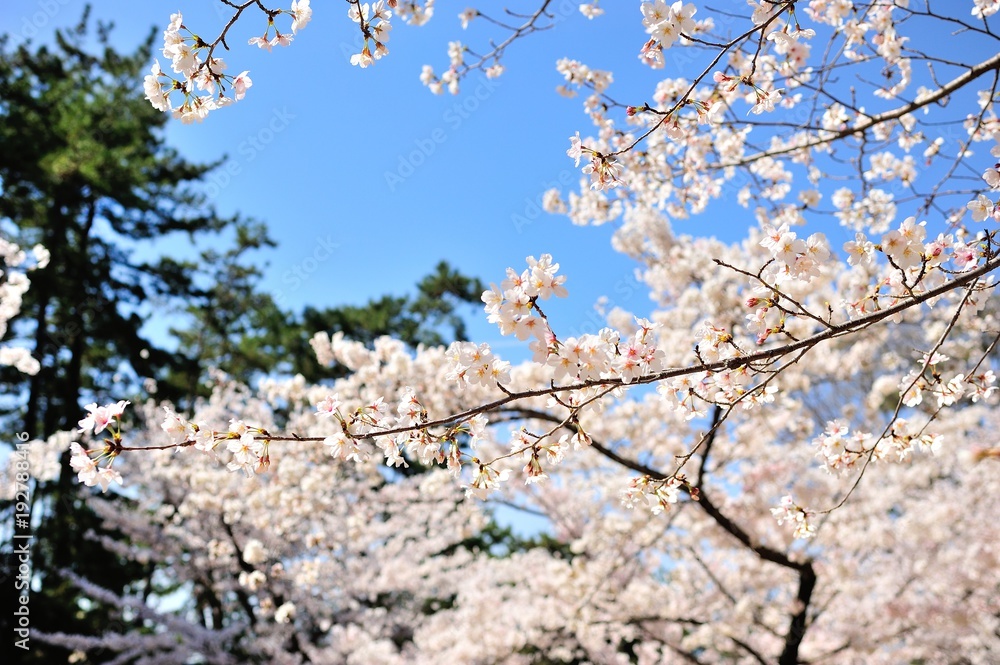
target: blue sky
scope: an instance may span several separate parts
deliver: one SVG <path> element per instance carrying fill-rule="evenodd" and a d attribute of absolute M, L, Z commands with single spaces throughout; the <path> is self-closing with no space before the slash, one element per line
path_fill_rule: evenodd
<path fill-rule="evenodd" d="M 575 228 L 566 218 L 540 213 L 540 195 L 553 183 L 565 190 L 575 187 L 579 174 L 565 154 L 571 134 L 591 128 L 579 100 L 565 100 L 554 91 L 563 79 L 554 69 L 558 57 L 574 57 L 639 84 L 634 90 L 650 91 L 658 76 L 639 65 L 635 53 L 645 38 L 637 3 L 592 22 L 579 15 L 575 3 L 555 4 L 561 18 L 554 29 L 528 37 L 510 48 L 504 62 L 508 71 L 494 82 L 477 75 L 466 80 L 459 95 L 434 96 L 417 80 L 423 63 L 432 64 L 439 73 L 447 64 L 447 41 L 459 39 L 481 49 L 490 35 L 480 20 L 463 32 L 456 16 L 466 5 L 442 0 L 430 24 L 416 29 L 395 19 L 389 56 L 364 71 L 349 64 L 349 56 L 356 51 L 356 26 L 347 19 L 343 3 L 314 2 L 314 19 L 289 47 L 268 53 L 246 45 L 246 39 L 264 31 L 263 14 L 250 12 L 233 30 L 227 60 L 231 74 L 248 69 L 255 84 L 244 100 L 196 125 L 169 124 L 166 141 L 191 160 L 227 160 L 209 180 L 208 191 L 221 213 L 239 212 L 265 221 L 280 247 L 258 255 L 268 264 L 264 286 L 290 308 L 356 303 L 387 293 L 405 293 L 441 259 L 486 282 L 502 280 L 506 266 L 523 267 L 525 256 L 551 252 L 569 278 L 570 299 L 548 309 L 564 330 L 586 325 L 598 295 L 623 293 L 622 284 L 632 284 L 633 263 L 610 250 L 611 227 Z M 171 12 L 182 10 L 186 25 L 208 40 L 216 37 L 224 21 L 221 3 L 188 0 L 169 4 L 110 1 L 95 2 L 94 17 L 114 20 L 113 42 L 125 50 L 135 46 L 156 26 L 158 44 Z M 85 3 L 75 0 L 39 0 L 0 17 L 0 31 L 48 42 L 56 28 L 75 24 Z M 473 339 L 501 341 L 478 308 L 471 316 Z M 627 306 L 642 310 L 649 302 L 635 289 Z M 616 48 L 599 48 L 614 33 Z M 288 17 L 279 18 L 279 27 L 288 27 Z"/>

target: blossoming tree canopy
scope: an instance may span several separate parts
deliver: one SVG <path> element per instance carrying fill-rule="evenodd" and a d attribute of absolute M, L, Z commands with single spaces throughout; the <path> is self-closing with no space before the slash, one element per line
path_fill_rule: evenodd
<path fill-rule="evenodd" d="M 628 47 L 662 78 L 649 90 L 615 90 L 613 74 L 567 58 L 556 63 L 564 96 L 581 94 L 594 130 L 570 137 L 567 155 L 581 172 L 577 189 L 546 193 L 546 208 L 581 225 L 615 223 L 614 247 L 635 259 L 656 309 L 635 313 L 615 308 L 598 334 L 567 335 L 545 309 L 573 285 L 552 254 L 531 256 L 482 294 L 486 318 L 532 355 L 514 366 L 481 342 L 412 351 L 388 337 L 368 346 L 319 330 L 311 342 L 319 363 L 347 368 L 349 375 L 323 384 L 273 378 L 251 393 L 220 376 L 214 398 L 194 413 L 181 414 L 171 405 L 137 405 L 151 428 L 125 426 L 126 402 L 89 407 L 79 432 L 105 439 L 74 444 L 71 463 L 85 484 L 140 481 L 159 496 L 180 477 L 188 499 L 155 527 L 184 524 L 192 533 L 170 533 L 176 552 L 211 539 L 192 516 L 217 509 L 232 543 L 195 566 L 239 567 L 238 593 L 256 598 L 247 613 L 276 624 L 256 631 L 259 651 L 275 653 L 275 638 L 321 660 L 358 652 L 378 661 L 476 662 L 486 639 L 492 662 L 530 662 L 532 652 L 568 661 L 652 663 L 679 656 L 690 662 L 909 662 L 952 652 L 986 664 L 1000 652 L 1000 567 L 989 544 L 997 540 L 996 429 L 998 210 L 1000 127 L 995 111 L 1000 53 L 989 19 L 1000 7 L 995 0 L 955 3 L 750 0 L 741 14 L 692 3 L 645 2 L 631 8 L 647 39 Z M 239 2 L 219 38 L 207 43 L 174 14 L 163 39 L 173 76 L 156 64 L 144 85 L 151 104 L 189 123 L 250 93 L 248 73 L 229 78 L 217 53 L 238 23 L 262 10 L 265 30 L 251 29 L 250 43 L 265 49 L 289 45 L 313 16 L 308 0 L 283 10 Z M 427 523 L 419 503 L 440 501 L 459 485 L 469 497 L 494 498 L 543 515 L 566 550 L 534 548 L 497 561 L 462 549 L 463 520 L 481 529 L 480 504 L 464 501 L 443 512 L 441 540 L 391 534 L 390 523 Z M 452 41 L 447 71 L 424 67 L 419 78 L 433 93 L 456 92 L 469 74 L 504 75 L 503 55 L 526 35 L 561 26 L 555 1 L 521 12 L 462 11 L 459 22 L 486 21 L 498 31 L 485 53 Z M 361 586 L 308 592 L 362 549 L 384 565 L 418 541 L 422 572 L 401 582 L 373 574 L 366 584 L 406 598 L 380 614 L 357 600 Z M 351 63 L 365 68 L 385 56 L 394 18 L 419 26 L 432 17 L 435 2 L 347 3 L 365 44 Z M 690 216 L 713 212 L 726 198 L 741 206 L 747 237 L 731 244 L 674 232 Z M 239 506 L 240 482 L 258 483 L 260 506 L 281 505 L 293 527 L 277 527 Z M 481 624 L 494 609 L 517 629 L 444 639 L 447 626 Z M 693 78 L 672 77 L 671 58 L 678 54 L 698 72 Z M 574 8 L 595 21 L 611 7 L 593 1 Z M 186 627 L 185 644 L 205 650 L 205 635 Z M 346 520 L 351 538 L 329 544 L 339 520 Z M 331 523 L 314 523 L 313 501 L 321 501 Z M 330 497 L 330 477 L 342 481 L 348 498 Z M 388 508 L 375 520 L 366 499 Z M 191 449 L 166 460 L 153 451 Z M 265 525 L 279 534 L 262 546 Z"/>
<path fill-rule="evenodd" d="M 455 344 L 447 352 L 450 385 L 485 389 L 484 404 L 430 414 L 413 388 L 341 409 L 341 399 L 325 396 L 319 410 L 338 430 L 323 440 L 335 457 L 357 460 L 378 450 L 391 466 L 407 463 L 401 451 L 460 470 L 464 460 L 474 468 L 470 490 L 491 488 L 506 475 L 498 460 L 524 456 L 526 481 L 534 482 L 562 459 L 570 437 L 577 447 L 589 438 L 581 415 L 623 395 L 628 384 L 655 383 L 662 400 L 688 421 L 702 422 L 710 409 L 750 410 L 772 402 L 782 393 L 780 375 L 816 346 L 858 335 L 881 321 L 921 320 L 946 311 L 944 331 L 931 327 L 911 370 L 899 377 L 900 402 L 882 431 L 857 430 L 831 418 L 816 441 L 830 470 L 849 471 L 915 448 L 937 449 L 942 444 L 928 423 L 910 424 L 903 409 L 917 407 L 927 391 L 944 407 L 962 399 L 987 399 L 995 389 L 989 349 L 946 376 L 937 367 L 951 358 L 940 353 L 961 323 L 984 309 L 996 262 L 994 233 L 985 225 L 1000 215 L 986 190 L 1000 187 L 1000 167 L 985 162 L 980 191 L 970 200 L 967 174 L 973 146 L 985 142 L 1000 157 L 1000 128 L 993 113 L 993 92 L 967 90 L 1000 64 L 995 54 L 977 63 L 946 63 L 904 31 L 906 23 L 953 25 L 988 45 L 993 38 L 983 23 L 997 4 L 976 2 L 965 19 L 899 3 L 872 2 L 863 13 L 846 2 L 749 2 L 746 18 L 699 16 L 695 4 L 641 3 L 638 17 L 649 36 L 638 59 L 652 69 L 664 69 L 666 49 L 685 49 L 710 62 L 694 80 L 663 78 L 647 104 L 623 104 L 609 96 L 613 75 L 565 59 L 557 64 L 567 83 L 560 92 L 590 91 L 585 106 L 600 133 L 594 137 L 572 136 L 567 154 L 585 175 L 579 193 L 549 192 L 547 209 L 568 214 L 577 224 L 623 219 L 616 243 L 646 265 L 644 279 L 664 308 L 647 320 L 612 311 L 612 325 L 596 335 L 563 338 L 544 314 L 540 301 L 567 293 L 551 256 L 536 258 L 482 295 L 489 320 L 531 347 L 536 384 L 513 378 L 512 367 L 484 345 Z M 246 72 L 227 78 L 213 53 L 252 3 L 244 4 L 214 42 L 205 42 L 174 13 L 164 34 L 163 54 L 180 77 L 163 86 L 159 63 L 146 81 L 147 96 L 156 108 L 171 109 L 170 93 L 180 92 L 184 101 L 173 113 L 186 121 L 228 103 L 227 84 L 239 100 L 251 84 Z M 223 442 L 241 461 L 232 466 L 247 472 L 266 464 L 268 444 L 283 437 L 235 420 L 221 433 L 171 413 L 165 426 L 176 445 L 212 449 Z M 733 191 L 759 224 L 741 246 L 725 247 L 707 239 L 674 237 L 668 221 L 698 213 Z M 559 414 L 550 433 L 515 433 L 510 454 L 489 461 L 474 453 L 491 412 L 544 398 Z M 354 64 L 366 66 L 386 54 L 394 8 L 410 23 L 423 24 L 433 13 L 435 3 L 378 3 L 349 2 L 349 19 L 359 25 L 366 44 Z M 442 79 L 454 93 L 461 78 L 477 68 L 497 76 L 506 45 L 557 20 L 549 2 L 515 28 L 490 18 L 510 39 L 476 62 L 467 62 L 471 49 L 453 42 L 449 72 L 441 79 L 424 70 L 420 77 L 437 93 Z M 717 422 L 663 478 L 640 477 L 624 494 L 630 504 L 640 497 L 657 511 L 678 499 L 677 488 L 692 489 L 681 470 L 718 427 Z M 248 40 L 263 49 L 286 45 L 313 17 L 308 0 L 285 9 L 264 10 L 265 32 Z M 371 352 L 320 333 L 313 342 L 321 361 L 343 363 L 353 369 Z M 855 234 L 837 250 L 823 233 L 808 229 L 831 217 Z M 797 524 L 799 536 L 813 533 L 803 522 L 808 512 L 786 498 L 774 513 Z M 829 80 L 835 70 L 852 68 L 870 97 L 859 101 L 860 92 Z M 916 151 L 923 148 L 923 171 L 938 181 L 918 190 Z M 951 95 L 973 104 L 976 113 L 952 113 Z M 486 13 L 470 8 L 459 15 L 463 27 Z M 941 135 L 940 126 L 962 128 L 950 146 Z M 684 307 L 686 294 L 700 291 L 702 308 Z M 590 19 L 604 11 L 595 2 L 579 8 Z M 812 57 L 813 44 L 821 38 L 829 43 L 821 58 Z M 826 177 L 846 184 L 832 193 L 821 185 Z M 774 114 L 777 120 L 762 122 L 751 116 Z M 881 81 L 864 78 L 881 67 Z M 721 291 L 713 275 L 729 282 Z M 791 201 L 795 182 L 804 186 Z M 287 17 L 285 32 L 275 21 Z"/>

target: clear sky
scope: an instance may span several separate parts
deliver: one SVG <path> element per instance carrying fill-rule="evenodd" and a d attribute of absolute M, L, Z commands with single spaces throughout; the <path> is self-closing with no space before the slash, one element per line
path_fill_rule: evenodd
<path fill-rule="evenodd" d="M 356 50 L 356 26 L 347 19 L 345 3 L 314 0 L 314 18 L 289 47 L 268 53 L 246 45 L 246 39 L 264 31 L 263 14 L 252 11 L 233 29 L 227 61 L 231 74 L 248 69 L 255 84 L 243 101 L 213 114 L 200 126 L 170 122 L 166 140 L 190 160 L 227 160 L 209 181 L 208 190 L 221 213 L 239 212 L 265 221 L 280 246 L 259 256 L 267 265 L 264 287 L 292 308 L 362 302 L 385 293 L 404 294 L 441 259 L 486 282 L 502 280 L 506 266 L 523 267 L 525 256 L 551 252 L 567 276 L 571 298 L 549 312 L 561 330 L 581 328 L 594 319 L 591 306 L 600 295 L 622 294 L 621 283 L 631 283 L 634 263 L 610 250 L 611 227 L 575 227 L 565 218 L 540 212 L 540 195 L 553 183 L 565 190 L 574 187 L 580 173 L 564 153 L 574 131 L 589 132 L 592 126 L 579 100 L 565 100 L 554 91 L 563 79 L 554 69 L 558 57 L 573 57 L 636 83 L 632 90 L 650 92 L 661 74 L 640 66 L 635 55 L 644 38 L 637 2 L 591 22 L 579 14 L 576 2 L 553 3 L 560 18 L 555 28 L 515 43 L 504 60 L 508 72 L 493 82 L 478 74 L 466 80 L 459 95 L 433 96 L 418 80 L 422 64 L 432 64 L 439 73 L 447 67 L 447 41 L 460 39 L 481 51 L 489 35 L 481 21 L 463 31 L 456 16 L 466 5 L 441 0 L 430 24 L 415 29 L 394 18 L 389 56 L 364 71 L 348 63 Z M 221 3 L 193 0 L 158 3 L 98 0 L 93 17 L 116 22 L 112 40 L 124 50 L 134 47 L 155 28 L 157 47 L 172 11 L 182 11 L 186 25 L 211 41 L 225 22 Z M 50 41 L 56 28 L 73 25 L 83 13 L 83 0 L 36 0 L 0 13 L 0 31 L 41 42 Z M 477 309 L 471 329 L 474 339 L 500 341 L 497 333 Z M 650 304 L 637 289 L 627 302 L 615 303 L 642 311 Z M 288 26 L 288 17 L 279 18 L 279 28 Z M 532 2 L 508 5 L 526 9 Z"/>

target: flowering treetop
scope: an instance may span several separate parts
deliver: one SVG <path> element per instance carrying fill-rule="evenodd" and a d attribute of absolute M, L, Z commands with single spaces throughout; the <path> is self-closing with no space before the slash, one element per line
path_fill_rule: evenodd
<path fill-rule="evenodd" d="M 869 657 L 881 639 L 896 645 L 893 659 L 927 657 L 916 634 L 932 624 L 940 648 L 986 654 L 997 645 L 989 630 L 966 630 L 971 615 L 997 617 L 995 559 L 981 552 L 997 527 L 987 517 L 1000 495 L 979 462 L 996 457 L 997 303 L 1000 125 L 995 112 L 1000 55 L 988 20 L 1000 7 L 994 0 L 962 3 L 961 15 L 914 2 L 749 1 L 742 15 L 660 0 L 641 3 L 635 15 L 648 37 L 635 47 L 640 64 L 667 73 L 650 91 L 613 93 L 613 74 L 567 58 L 556 63 L 565 96 L 580 95 L 594 130 L 571 136 L 567 155 L 580 170 L 578 188 L 546 192 L 545 207 L 582 225 L 617 222 L 613 246 L 635 259 L 657 309 L 645 316 L 614 308 L 598 333 L 569 335 L 545 312 L 548 299 L 569 295 L 553 255 L 530 257 L 482 295 L 487 320 L 531 351 L 532 360 L 512 366 L 486 344 L 467 342 L 409 352 L 400 342 L 383 337 L 371 347 L 319 330 L 311 342 L 318 360 L 348 368 L 350 375 L 321 385 L 271 378 L 253 394 L 218 375 L 214 398 L 189 415 L 149 401 L 138 409 L 158 426 L 125 432 L 125 402 L 89 406 L 80 431 L 107 432 L 103 441 L 73 445 L 71 465 L 88 485 L 120 482 L 118 459 L 132 458 L 162 497 L 178 482 L 194 496 L 154 519 L 187 547 L 208 539 L 192 515 L 216 509 L 224 522 L 259 534 L 271 504 L 290 502 L 290 525 L 270 546 L 275 564 L 253 563 L 261 547 L 228 533 L 239 552 L 239 594 L 268 588 L 266 615 L 304 641 L 311 630 L 340 632 L 315 647 L 326 657 L 355 638 L 380 659 L 385 641 L 358 637 L 383 619 L 344 600 L 343 613 L 367 618 L 338 624 L 338 603 L 306 594 L 351 542 L 326 545 L 307 525 L 314 499 L 330 512 L 318 534 L 334 533 L 342 518 L 367 552 L 381 542 L 398 555 L 408 544 L 385 531 L 404 509 L 371 520 L 361 499 L 441 502 L 449 473 L 467 495 L 502 499 L 547 516 L 572 553 L 523 566 L 467 561 L 441 541 L 426 546 L 472 578 L 489 568 L 491 589 L 530 589 L 517 603 L 558 650 L 558 627 L 569 625 L 594 662 L 608 662 L 631 639 L 639 663 L 679 654 L 691 662 L 723 662 L 731 652 L 750 663 Z M 249 76 L 226 77 L 214 53 L 246 10 L 262 9 L 267 28 L 249 41 L 264 49 L 287 44 L 312 17 L 305 0 L 284 11 L 228 1 L 235 14 L 216 41 L 205 42 L 173 16 L 163 47 L 176 79 L 155 66 L 145 85 L 150 102 L 188 122 L 244 96 Z M 459 22 L 485 21 L 506 37 L 481 55 L 459 42 L 449 43 L 447 71 L 425 66 L 418 75 L 432 93 L 457 92 L 468 74 L 502 75 L 504 51 L 526 35 L 555 26 L 553 2 L 541 0 L 533 11 L 493 17 L 475 8 L 462 11 Z M 453 599 L 453 608 L 409 616 L 420 652 L 472 662 L 473 640 L 440 643 L 441 627 L 459 617 L 473 625 L 488 614 L 493 598 L 453 587 L 441 572 L 407 575 L 406 598 Z M 347 13 L 365 39 L 352 64 L 365 68 L 386 55 L 393 16 L 419 26 L 431 17 L 435 2 L 352 2 Z M 726 197 L 746 208 L 747 237 L 733 244 L 675 233 L 670 222 L 706 212 Z M 947 618 L 922 605 L 932 565 L 948 575 Z M 254 477 L 270 500 L 246 509 L 235 482 Z M 677 49 L 699 64 L 693 78 L 669 76 L 668 55 Z M 954 55 L 932 37 L 949 29 L 981 47 Z M 347 499 L 335 499 L 322 488 L 332 475 L 344 483 Z M 955 556 L 951 528 L 978 554 Z M 410 466 L 436 469 L 419 483 L 405 475 Z M 461 527 L 450 512 L 442 530 L 458 540 Z M 689 612 L 696 589 L 706 594 L 704 613 Z M 578 10 L 601 21 L 602 6 L 585 2 Z M 868 560 L 883 574 L 873 581 L 858 572 Z M 196 449 L 163 461 L 154 450 Z M 516 658 L 523 643 L 491 647 Z M 958 495 L 978 497 L 975 506 L 951 504 Z M 861 600 L 874 593 L 891 612 Z M 946 565 L 952 556 L 963 559 L 969 569 Z M 174 520 L 195 534 L 173 534 Z M 209 570 L 229 553 L 198 564 Z M 405 478 L 389 490 L 384 478 Z M 274 21 L 293 19 L 285 33 Z"/>
<path fill-rule="evenodd" d="M 649 38 L 638 53 L 641 63 L 662 70 L 665 49 L 680 48 L 708 54 L 706 67 L 692 80 L 666 78 L 658 84 L 651 103 L 621 104 L 608 95 L 613 76 L 567 59 L 558 63 L 567 96 L 589 90 L 584 106 L 599 131 L 596 137 L 571 136 L 568 154 L 584 175 L 579 193 L 548 192 L 545 207 L 584 224 L 623 218 L 615 243 L 648 266 L 643 279 L 666 308 L 652 319 L 615 317 L 621 329 L 562 339 L 551 326 L 539 301 L 567 294 L 550 256 L 544 256 L 483 294 L 487 316 L 503 333 L 530 343 L 536 386 L 512 380 L 512 368 L 483 345 L 460 343 L 448 349 L 449 383 L 481 390 L 483 404 L 452 414 L 429 412 L 414 388 L 345 409 L 340 399 L 325 395 L 319 408 L 337 430 L 322 439 L 336 458 L 357 460 L 377 449 L 390 465 L 406 464 L 402 451 L 459 472 L 463 458 L 474 466 L 470 492 L 493 487 L 508 475 L 492 468 L 499 460 L 523 455 L 529 483 L 546 476 L 546 465 L 560 462 L 569 438 L 554 435 L 568 426 L 577 444 L 588 439 L 580 415 L 633 384 L 655 383 L 662 398 L 687 420 L 704 419 L 712 408 L 747 410 L 771 403 L 781 391 L 779 374 L 819 344 L 860 332 L 880 322 L 927 315 L 926 307 L 943 299 L 956 307 L 946 329 L 930 339 L 918 367 L 899 378 L 902 396 L 889 423 L 878 431 L 852 433 L 853 446 L 842 447 L 847 428 L 831 420 L 819 440 L 827 467 L 843 472 L 917 447 L 935 449 L 941 444 L 928 425 L 908 430 L 900 413 L 931 393 L 944 403 L 989 397 L 996 382 L 985 353 L 946 377 L 931 363 L 957 323 L 983 310 L 997 263 L 995 230 L 959 224 L 964 212 L 980 225 L 1000 217 L 992 197 L 952 186 L 975 142 L 990 141 L 1000 156 L 1000 134 L 989 91 L 977 95 L 977 115 L 919 119 L 1000 63 L 996 55 L 963 68 L 956 77 L 905 97 L 912 85 L 914 64 L 939 62 L 898 32 L 903 22 L 940 16 L 902 3 L 873 2 L 864 13 L 846 3 L 751 2 L 746 24 L 722 39 L 714 17 L 700 17 L 694 3 L 641 2 L 640 17 Z M 180 78 L 163 87 L 158 64 L 145 83 L 152 105 L 169 110 L 168 94 L 180 90 L 185 101 L 173 112 L 187 122 L 228 103 L 226 83 L 239 100 L 251 83 L 246 72 L 229 80 L 213 54 L 245 10 L 255 6 L 266 14 L 266 31 L 248 41 L 264 49 L 288 44 L 313 15 L 307 0 L 271 11 L 256 3 L 240 4 L 218 38 L 206 43 L 173 14 L 162 51 Z M 516 434 L 510 454 L 489 461 L 461 447 L 461 436 L 482 431 L 487 414 L 506 405 L 541 399 L 564 413 L 545 435 Z M 450 44 L 451 66 L 440 78 L 425 66 L 420 78 L 435 92 L 457 92 L 460 79 L 477 69 L 499 76 L 505 47 L 554 20 L 549 1 L 514 25 L 469 8 L 459 15 L 463 28 L 473 19 L 486 19 L 510 36 L 473 62 L 468 47 Z M 284 438 L 235 420 L 221 433 L 169 412 L 165 427 L 176 445 L 212 450 L 223 441 L 236 458 L 229 467 L 251 473 L 267 466 L 269 443 Z M 726 248 L 710 240 L 673 238 L 667 220 L 701 212 L 735 188 L 739 202 L 753 210 L 760 225 L 741 247 Z M 386 54 L 394 9 L 415 25 L 430 19 L 435 4 L 381 2 L 349 2 L 349 17 L 364 35 L 364 48 L 351 62 L 364 68 Z M 663 479 L 642 478 L 625 492 L 628 504 L 643 496 L 656 511 L 677 500 L 677 487 L 692 489 L 681 470 L 719 423 Z M 869 111 L 827 79 L 841 67 L 870 71 L 872 63 L 883 68 L 887 84 L 865 82 L 887 110 Z M 357 371 L 370 351 L 319 334 L 313 345 L 322 362 L 338 361 Z M 801 233 L 811 219 L 832 216 L 855 234 L 838 252 L 823 232 Z M 833 210 L 823 209 L 820 180 L 860 170 L 859 189 L 843 186 L 832 195 Z M 914 189 L 918 171 L 911 151 L 923 143 L 928 172 L 940 178 L 926 194 Z M 930 133 L 940 123 L 960 123 L 965 134 L 954 151 Z M 690 274 L 706 276 L 698 288 L 703 308 L 680 307 Z M 919 216 L 944 213 L 946 227 L 911 215 L 896 223 L 899 208 L 916 203 Z M 860 140 L 866 162 L 844 168 L 843 152 Z M 981 185 L 1000 188 L 1000 166 L 984 166 Z M 799 516 L 798 535 L 812 533 L 786 498 L 774 514 Z M 822 37 L 832 46 L 818 63 L 811 58 L 812 42 Z M 997 10 L 994 3 L 975 3 L 972 18 L 982 20 Z M 877 184 L 894 182 L 912 190 L 910 197 L 898 197 Z M 966 32 L 990 33 L 963 19 L 947 18 Z M 798 121 L 756 121 L 781 109 Z M 795 202 L 787 202 L 795 178 L 807 183 Z M 291 17 L 290 35 L 274 24 L 282 14 Z M 603 11 L 594 3 L 579 8 L 590 19 Z M 195 88 L 216 96 L 196 97 Z M 727 285 L 707 277 L 715 272 Z"/>

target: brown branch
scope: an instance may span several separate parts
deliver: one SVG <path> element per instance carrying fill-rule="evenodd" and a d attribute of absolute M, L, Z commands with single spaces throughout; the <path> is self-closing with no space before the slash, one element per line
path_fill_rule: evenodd
<path fill-rule="evenodd" d="M 830 135 L 801 144 L 794 145 L 779 149 L 765 150 L 746 157 L 734 163 L 727 163 L 726 166 L 745 166 L 765 158 L 799 151 L 830 143 L 857 134 L 863 134 L 873 127 L 889 120 L 894 120 L 946 97 L 988 72 L 1000 69 L 1000 52 L 998 54 L 974 66 L 934 91 L 925 96 L 894 109 L 870 116 L 852 126 L 836 131 L 828 130 Z"/>
<path fill-rule="evenodd" d="M 497 410 L 501 407 L 516 401 L 594 387 L 642 385 L 705 371 L 712 372 L 734 369 L 780 358 L 797 351 L 809 349 L 824 341 L 839 338 L 865 328 L 970 283 L 1000 267 L 1000 255 L 991 258 L 980 266 L 922 294 L 902 300 L 896 304 L 864 316 L 834 325 L 805 339 L 753 353 L 715 362 L 665 370 L 641 377 L 628 384 L 621 379 L 594 379 L 563 386 L 553 386 L 511 393 L 493 401 L 447 416 L 416 425 L 372 431 L 367 436 L 384 436 L 442 426 L 446 426 L 465 421 L 476 415 Z M 266 435 L 259 437 L 271 441 L 319 442 L 325 439 L 321 436 L 303 437 L 295 435 Z M 145 447 L 120 447 L 122 451 L 175 448 L 195 445 L 193 440 L 177 444 Z"/>
<path fill-rule="evenodd" d="M 798 652 L 808 626 L 808 619 L 807 614 L 817 580 L 817 576 L 811 562 L 805 563 L 799 571 L 799 585 L 796 598 L 800 609 L 790 618 L 789 628 L 785 638 L 784 648 L 779 658 L 779 665 L 795 665 L 799 663 Z"/>
<path fill-rule="evenodd" d="M 698 474 L 700 498 L 699 502 L 710 516 L 725 530 L 743 543 L 764 559 L 795 570 L 799 577 L 799 584 L 797 592 L 798 610 L 791 616 L 783 650 L 779 660 L 779 665 L 798 665 L 798 652 L 808 626 L 807 614 L 817 578 L 811 559 L 800 563 L 792 561 L 785 555 L 764 546 L 754 546 L 746 532 L 715 507 L 707 497 L 702 481 L 707 460 L 718 428 L 713 426 L 712 435 L 707 439 Z M 713 424 L 721 417 L 721 409 L 717 407 L 713 413 Z M 775 553 L 780 560 L 775 558 Z"/>
<path fill-rule="evenodd" d="M 478 61 L 472 64 L 463 64 L 456 72 L 457 77 L 461 79 L 473 71 L 482 69 L 488 61 L 498 62 L 507 47 L 519 38 L 554 27 L 555 23 L 539 27 L 537 23 L 540 18 L 544 17 L 553 18 L 547 13 L 547 9 L 552 0 L 543 0 L 539 9 L 529 16 L 521 16 L 508 11 L 508 15 L 528 18 L 522 25 L 517 27 L 511 26 L 478 12 L 477 16 L 495 25 L 511 31 L 511 35 L 497 46 L 491 41 L 492 50 L 485 54 L 480 56 Z"/>
<path fill-rule="evenodd" d="M 759 652 L 754 649 L 747 643 L 733 636 L 729 636 L 729 639 L 753 657 L 755 661 L 761 665 L 770 665 Z"/>

